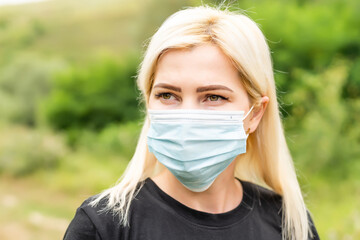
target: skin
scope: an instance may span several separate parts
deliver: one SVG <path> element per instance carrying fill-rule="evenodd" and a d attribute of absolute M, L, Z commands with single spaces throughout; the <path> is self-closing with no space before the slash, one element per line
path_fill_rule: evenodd
<path fill-rule="evenodd" d="M 247 112 L 251 109 L 251 104 L 247 93 L 241 82 L 237 69 L 232 64 L 228 58 L 216 45 L 210 44 L 204 44 L 190 49 L 171 50 L 162 55 L 158 63 L 156 70 L 155 78 L 148 105 L 149 109 L 159 110 L 182 109 L 198 109 L 226 111 L 241 110 Z M 213 213 L 222 213 L 230 211 L 238 206 L 242 200 L 243 192 L 241 184 L 234 178 L 234 174 L 236 158 L 216 179 L 212 185 L 205 192 L 193 192 L 184 187 L 166 167 L 160 174 L 151 179 L 166 193 L 181 203 L 193 209 L 204 212 Z M 261 106 L 253 110 L 244 121 L 244 127 L 250 134 L 255 131 L 265 111 L 269 98 L 265 95 L 261 100 Z"/>

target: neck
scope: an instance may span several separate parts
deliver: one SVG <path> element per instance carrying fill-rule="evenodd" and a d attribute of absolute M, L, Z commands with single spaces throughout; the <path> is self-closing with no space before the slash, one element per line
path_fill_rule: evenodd
<path fill-rule="evenodd" d="M 158 176 L 151 178 L 158 186 L 161 189 L 170 196 L 185 205 L 193 209 L 204 212 L 217 214 L 227 212 L 237 207 L 241 203 L 243 191 L 240 182 L 234 178 L 235 160 L 216 179 L 212 185 L 204 192 L 193 192 L 189 190 L 181 184 L 169 170 L 165 169 Z"/>

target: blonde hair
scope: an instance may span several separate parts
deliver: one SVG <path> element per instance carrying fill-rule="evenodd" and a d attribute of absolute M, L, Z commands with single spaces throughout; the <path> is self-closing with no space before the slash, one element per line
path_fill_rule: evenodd
<path fill-rule="evenodd" d="M 270 52 L 264 36 L 256 24 L 250 19 L 242 14 L 223 9 L 206 6 L 199 6 L 178 11 L 167 19 L 153 36 L 149 44 L 140 68 L 137 81 L 147 106 L 153 82 L 157 63 L 161 55 L 172 49 L 180 49 L 189 48 L 206 43 L 212 43 L 219 47 L 229 58 L 238 70 L 245 88 L 252 102 L 259 106 L 262 96 L 268 96 L 270 100 L 262 119 L 256 130 L 248 139 L 247 153 L 238 159 L 235 172 L 235 176 L 242 179 L 266 186 L 282 196 L 283 200 L 283 239 L 290 239 L 303 240 L 308 239 L 308 234 L 312 235 L 310 230 L 307 212 L 288 148 L 285 139 L 278 107 Z M 155 157 L 148 152 L 146 135 L 149 127 L 149 119 L 146 117 L 135 152 L 126 170 L 116 185 L 100 194 L 91 204 L 95 206 L 102 198 L 107 198 L 107 208 L 120 216 L 121 224 L 128 225 L 128 215 L 131 202 L 139 189 L 137 185 L 147 178 L 157 174 L 159 165 Z"/>

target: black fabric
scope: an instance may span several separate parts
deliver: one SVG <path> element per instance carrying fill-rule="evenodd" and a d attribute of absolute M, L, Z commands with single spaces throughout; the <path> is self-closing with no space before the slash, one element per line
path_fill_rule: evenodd
<path fill-rule="evenodd" d="M 165 193 L 149 178 L 148 178 L 132 203 L 129 217 L 130 225 L 129 227 L 120 226 L 118 216 L 113 216 L 109 211 L 108 213 L 99 211 L 107 204 L 105 199 L 96 207 L 92 207 L 88 205 L 92 198 L 87 199 L 77 210 L 76 214 L 65 233 L 64 240 L 163 240 L 186 240 L 190 239 L 203 240 L 213 240 L 218 239 L 235 240 L 258 240 L 267 239 L 281 240 L 281 197 L 273 192 L 249 182 L 241 181 L 243 188 L 243 198 L 240 204 L 234 209 L 228 212 L 220 214 L 212 214 L 198 211 L 190 208 L 182 204 Z M 315 239 L 319 239 L 314 226 Z"/>

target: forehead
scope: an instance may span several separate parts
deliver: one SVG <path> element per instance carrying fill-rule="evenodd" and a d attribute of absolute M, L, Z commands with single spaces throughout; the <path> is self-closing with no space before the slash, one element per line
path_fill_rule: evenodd
<path fill-rule="evenodd" d="M 229 57 L 224 54 L 220 48 L 213 44 L 202 44 L 204 45 L 197 46 L 190 49 L 177 49 L 169 50 L 162 55 L 159 60 L 156 69 L 154 83 L 161 82 L 180 84 L 185 84 L 189 82 L 193 84 L 201 85 L 204 84 L 222 84 L 234 87 L 241 87 L 241 80 L 238 71 L 234 66 Z"/>

